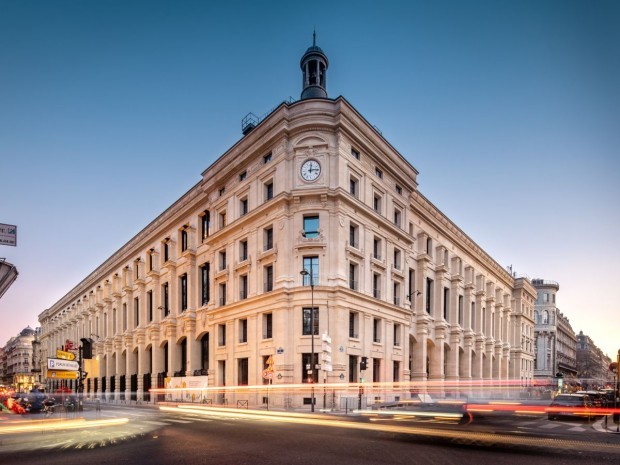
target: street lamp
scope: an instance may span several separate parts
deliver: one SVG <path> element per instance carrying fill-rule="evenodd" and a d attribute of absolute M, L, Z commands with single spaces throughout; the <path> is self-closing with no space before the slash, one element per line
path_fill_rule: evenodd
<path fill-rule="evenodd" d="M 313 384 L 314 382 L 314 370 L 316 369 L 315 360 L 314 337 L 314 290 L 313 269 L 313 265 L 310 261 L 310 273 L 304 268 L 300 273 L 304 278 L 309 275 L 310 276 L 311 298 L 310 321 L 311 343 L 311 368 L 309 382 Z M 314 385 L 311 388 L 311 412 L 315 412 L 315 406 Z"/>

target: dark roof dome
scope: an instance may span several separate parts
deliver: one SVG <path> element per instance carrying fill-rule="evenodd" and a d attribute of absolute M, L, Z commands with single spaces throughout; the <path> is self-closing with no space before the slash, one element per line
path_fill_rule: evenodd
<path fill-rule="evenodd" d="M 35 330 L 28 326 L 20 332 L 20 336 L 30 336 L 35 334 Z"/>
<path fill-rule="evenodd" d="M 329 65 L 327 57 L 321 48 L 316 45 L 316 31 L 313 34 L 313 44 L 306 51 L 303 55 L 300 61 L 300 65 L 302 72 L 302 87 L 301 100 L 315 98 L 327 98 L 326 79 L 327 69 Z"/>

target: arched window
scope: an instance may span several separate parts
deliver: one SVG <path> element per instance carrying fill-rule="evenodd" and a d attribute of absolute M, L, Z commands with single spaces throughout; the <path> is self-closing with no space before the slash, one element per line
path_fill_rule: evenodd
<path fill-rule="evenodd" d="M 547 310 L 544 310 L 542 316 L 542 324 L 549 324 L 549 314 Z"/>

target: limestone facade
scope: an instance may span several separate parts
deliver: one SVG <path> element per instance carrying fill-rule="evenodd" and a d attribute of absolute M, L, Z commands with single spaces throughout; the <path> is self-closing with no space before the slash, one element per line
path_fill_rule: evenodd
<path fill-rule="evenodd" d="M 517 379 L 528 385 L 533 375 L 533 303 L 537 293 L 527 279 L 512 276 L 418 191 L 417 170 L 382 137 L 343 97 L 334 99 L 311 98 L 280 105 L 207 169 L 199 182 L 54 305 L 40 314 L 43 361 L 66 341 L 92 337 L 99 366 L 98 376 L 87 379 L 86 392 L 147 399 L 146 391 L 170 376 L 207 375 L 209 386 L 264 384 L 262 374 L 270 355 L 274 361 L 274 384 L 307 383 L 312 343 L 311 308 L 315 307 L 315 352 L 319 352 L 321 334 L 328 333 L 332 340 L 332 371 L 321 370 L 318 379 L 333 383 L 410 381 L 443 383 Z M 361 356 L 369 359 L 365 372 L 360 371 Z"/>

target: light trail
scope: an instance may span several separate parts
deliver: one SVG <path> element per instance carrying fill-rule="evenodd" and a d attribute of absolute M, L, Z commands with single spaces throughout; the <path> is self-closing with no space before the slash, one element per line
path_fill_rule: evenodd
<path fill-rule="evenodd" d="M 288 423 L 338 428 L 344 428 L 382 433 L 389 433 L 418 436 L 446 440 L 459 444 L 475 444 L 536 447 L 537 448 L 573 450 L 594 450 L 601 452 L 620 454 L 620 449 L 617 444 L 610 444 L 597 442 L 548 438 L 515 436 L 506 434 L 463 431 L 464 430 L 454 431 L 445 429 L 439 430 L 431 428 L 416 426 L 389 425 L 382 423 L 363 423 L 346 420 L 327 419 L 323 416 L 319 415 L 283 412 L 269 412 L 252 410 L 226 409 L 213 409 L 209 407 L 199 408 L 189 406 L 169 407 L 161 406 L 160 410 L 168 412 L 185 413 L 190 412 L 196 414 L 210 416 L 242 418 L 262 418 L 283 423 Z M 374 415 L 378 411 L 372 411 Z"/>
<path fill-rule="evenodd" d="M 96 420 L 75 419 L 73 420 L 46 420 L 24 421 L 15 422 L 11 424 L 6 424 L 0 425 L 0 435 L 31 432 L 48 432 L 56 430 L 82 429 L 98 427 L 117 426 L 129 422 L 128 418 L 116 418 L 118 419 Z"/>

